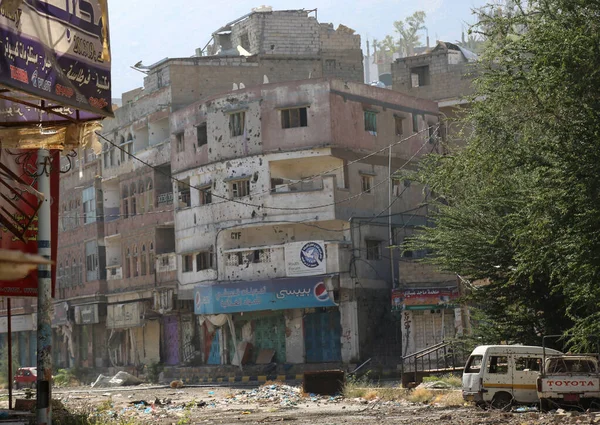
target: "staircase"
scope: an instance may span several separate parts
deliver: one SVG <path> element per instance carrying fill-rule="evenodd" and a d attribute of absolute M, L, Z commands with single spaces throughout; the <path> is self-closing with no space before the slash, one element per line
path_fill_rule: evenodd
<path fill-rule="evenodd" d="M 462 373 L 466 361 L 471 351 L 471 347 L 467 346 L 466 342 L 458 341 L 443 341 L 432 346 L 403 357 L 401 366 L 402 370 L 402 384 L 406 387 L 412 383 L 417 384 L 421 382 L 424 376 L 439 375 L 450 373 Z"/>

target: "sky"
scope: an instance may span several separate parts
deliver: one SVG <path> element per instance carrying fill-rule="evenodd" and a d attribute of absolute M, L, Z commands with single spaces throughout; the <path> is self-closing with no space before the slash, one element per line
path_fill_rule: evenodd
<path fill-rule="evenodd" d="M 235 0 L 231 2 L 198 0 L 109 0 L 109 17 L 112 55 L 112 98 L 120 98 L 122 93 L 143 85 L 143 74 L 130 68 L 140 60 L 147 66 L 164 58 L 186 57 L 193 56 L 196 48 L 204 47 L 210 39 L 212 33 L 220 27 L 250 12 L 253 7 L 261 6 L 261 1 Z M 419 9 L 427 13 L 426 24 L 432 46 L 435 40 L 460 41 L 461 31 L 474 22 L 472 9 L 486 4 L 488 0 L 316 0 L 309 1 L 288 0 L 261 0 L 275 10 L 304 9 L 318 9 L 318 20 L 322 23 L 344 24 L 361 35 L 364 53 L 366 39 L 382 39 L 388 34 L 396 36 L 392 22 L 404 19 Z M 425 41 L 424 31 L 421 41 Z"/>

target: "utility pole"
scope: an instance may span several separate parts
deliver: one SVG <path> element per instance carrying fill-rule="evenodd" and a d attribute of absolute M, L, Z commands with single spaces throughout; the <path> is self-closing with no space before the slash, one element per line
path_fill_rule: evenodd
<path fill-rule="evenodd" d="M 371 63 L 370 58 L 370 47 L 368 37 L 366 41 L 367 57 L 365 71 L 366 84 L 370 84 L 371 83 L 370 74 L 370 67 Z"/>
<path fill-rule="evenodd" d="M 51 292 L 52 281 L 51 276 L 51 265 L 38 265 L 37 329 L 37 425 L 52 425 L 51 395 L 52 363 L 52 339 L 51 316 L 52 309 Z M 44 195 L 44 199 L 38 211 L 38 255 L 51 259 L 51 211 L 50 207 L 51 199 L 50 185 L 51 159 L 49 149 L 39 149 L 37 157 L 38 165 L 38 191 Z"/>
<path fill-rule="evenodd" d="M 388 211 L 388 219 L 389 241 L 390 268 L 391 278 L 391 287 L 395 289 L 395 272 L 393 239 L 392 216 L 392 211 L 391 207 L 392 203 L 393 188 L 392 167 L 392 145 L 389 146 L 388 161 L 388 172 L 389 176 L 388 185 L 388 200 L 390 207 Z"/>

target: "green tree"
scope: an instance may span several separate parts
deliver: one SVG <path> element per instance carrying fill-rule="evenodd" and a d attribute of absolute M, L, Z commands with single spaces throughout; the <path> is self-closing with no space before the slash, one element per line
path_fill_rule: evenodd
<path fill-rule="evenodd" d="M 431 155 L 423 161 L 419 177 L 435 194 L 434 226 L 422 230 L 408 249 L 429 249 L 432 253 L 429 260 L 444 269 L 475 279 L 489 279 L 489 284 L 473 291 L 472 299 L 485 315 L 484 325 L 495 329 L 497 338 L 539 344 L 541 334 L 574 333 L 573 342 L 583 346 L 588 333 L 600 334 L 600 74 L 600 2 L 583 0 L 542 0 L 526 2 L 513 1 L 509 13 L 498 13 L 497 8 L 483 10 L 474 31 L 484 30 L 488 40 L 478 65 L 475 96 L 484 101 L 473 102 L 466 116 L 466 145 L 460 148 L 450 146 L 450 155 Z"/>
<path fill-rule="evenodd" d="M 394 24 L 395 31 L 399 34 L 400 38 L 398 44 L 400 51 L 403 56 L 410 56 L 414 54 L 414 48 L 422 45 L 418 32 L 425 29 L 424 22 L 427 14 L 423 11 L 416 11 L 415 13 L 404 20 L 395 21 Z"/>

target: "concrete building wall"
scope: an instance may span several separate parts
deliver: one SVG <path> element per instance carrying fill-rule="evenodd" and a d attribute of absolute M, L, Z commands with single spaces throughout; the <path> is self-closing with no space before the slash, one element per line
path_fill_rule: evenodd
<path fill-rule="evenodd" d="M 473 93 L 472 83 L 474 68 L 458 50 L 449 49 L 443 44 L 439 44 L 431 53 L 397 59 L 392 65 L 393 90 L 426 99 L 437 100 L 456 98 L 461 98 Z M 411 76 L 419 67 L 427 67 L 426 74 L 426 83 L 415 88 Z"/>

